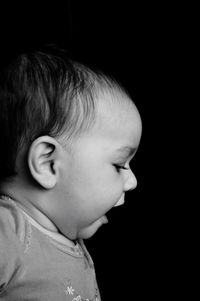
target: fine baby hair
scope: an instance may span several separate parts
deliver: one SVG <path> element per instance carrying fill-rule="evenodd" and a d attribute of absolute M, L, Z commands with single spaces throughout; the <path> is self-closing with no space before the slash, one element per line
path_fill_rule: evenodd
<path fill-rule="evenodd" d="M 36 51 L 30 51 L 16 55 L 6 64 L 1 65 L 0 82 L 0 146 L 0 182 L 10 178 L 16 175 L 16 164 L 17 156 L 21 153 L 26 154 L 32 142 L 38 137 L 44 135 L 48 135 L 54 138 L 66 132 L 66 139 L 72 141 L 76 137 L 91 127 L 95 121 L 95 114 L 97 95 L 105 92 L 114 93 L 117 91 L 121 93 L 126 93 L 122 87 L 113 79 L 99 72 L 94 71 L 80 63 L 75 62 L 68 58 L 66 51 L 54 46 L 49 46 Z"/>

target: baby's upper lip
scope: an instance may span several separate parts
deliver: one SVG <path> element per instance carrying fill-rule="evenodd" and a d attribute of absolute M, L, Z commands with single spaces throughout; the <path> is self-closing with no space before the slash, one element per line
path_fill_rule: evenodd
<path fill-rule="evenodd" d="M 124 193 L 119 200 L 114 206 L 115 207 L 119 206 L 124 204 L 125 200 L 124 202 Z"/>

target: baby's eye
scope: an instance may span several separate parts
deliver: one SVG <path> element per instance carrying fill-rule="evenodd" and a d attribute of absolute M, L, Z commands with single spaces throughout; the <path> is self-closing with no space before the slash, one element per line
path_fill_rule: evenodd
<path fill-rule="evenodd" d="M 123 170 L 127 170 L 130 169 L 122 165 L 114 164 L 113 164 L 116 169 L 118 172 L 123 169 Z"/>

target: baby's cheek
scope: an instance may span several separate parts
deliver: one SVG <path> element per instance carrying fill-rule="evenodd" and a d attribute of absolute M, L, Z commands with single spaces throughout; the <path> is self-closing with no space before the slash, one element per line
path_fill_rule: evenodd
<path fill-rule="evenodd" d="M 108 203 L 108 208 L 113 203 L 120 198 L 123 191 L 123 185 L 122 178 L 119 173 L 117 173 L 116 169 L 110 164 L 96 164 L 91 167 L 90 165 L 88 169 L 82 169 L 76 182 L 76 191 L 85 196 L 85 198 L 91 199 L 96 202 L 101 204 L 102 202 L 104 204 Z"/>

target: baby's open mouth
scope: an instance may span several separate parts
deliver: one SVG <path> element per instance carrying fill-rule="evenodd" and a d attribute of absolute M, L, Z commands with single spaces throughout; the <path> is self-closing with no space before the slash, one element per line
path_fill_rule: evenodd
<path fill-rule="evenodd" d="M 109 219 L 112 215 L 112 220 L 113 218 L 113 217 L 118 219 L 121 214 L 121 208 L 118 209 L 120 210 L 111 210 L 114 208 L 119 207 L 125 203 L 125 194 L 123 194 L 116 204 L 107 212 L 106 211 L 106 215 L 104 215 L 106 218 L 107 222 L 107 224 Z"/>
<path fill-rule="evenodd" d="M 125 194 L 123 194 L 119 200 L 114 206 L 115 207 L 119 206 L 124 204 L 125 200 L 124 201 Z"/>

